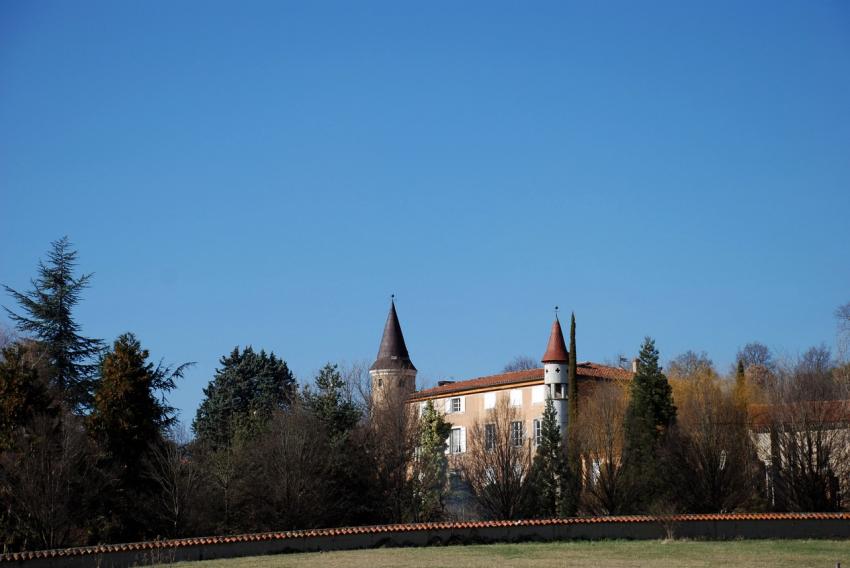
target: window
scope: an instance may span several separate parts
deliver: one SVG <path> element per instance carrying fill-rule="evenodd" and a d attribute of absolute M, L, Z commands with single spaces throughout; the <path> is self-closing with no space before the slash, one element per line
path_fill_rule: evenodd
<path fill-rule="evenodd" d="M 512 389 L 510 392 L 510 406 L 522 406 L 522 391 L 519 389 Z"/>
<path fill-rule="evenodd" d="M 380 388 L 383 384 L 383 380 L 382 378 L 378 378 L 378 385 Z"/>
<path fill-rule="evenodd" d="M 457 454 L 465 452 L 465 428 L 453 428 L 450 433 L 449 448 L 449 452 L 452 454 Z"/>
<path fill-rule="evenodd" d="M 495 424 L 485 424 L 485 428 L 484 432 L 485 438 L 485 451 L 494 451 L 496 444 L 496 429 Z"/>
<path fill-rule="evenodd" d="M 511 440 L 513 445 L 518 447 L 522 445 L 524 436 L 523 425 L 522 421 L 512 421 L 511 424 Z"/>
<path fill-rule="evenodd" d="M 539 419 L 533 419 L 533 435 L 534 445 L 536 446 L 540 445 L 542 437 L 542 421 Z"/>
<path fill-rule="evenodd" d="M 465 408 L 464 397 L 453 397 L 445 400 L 445 413 L 448 414 L 453 413 L 464 412 Z"/>
<path fill-rule="evenodd" d="M 495 408 L 496 404 L 496 392 L 488 392 L 484 394 L 484 409 L 491 409 Z"/>
<path fill-rule="evenodd" d="M 539 385 L 532 387 L 532 402 L 533 404 L 537 403 L 541 403 L 545 402 L 545 385 Z"/>

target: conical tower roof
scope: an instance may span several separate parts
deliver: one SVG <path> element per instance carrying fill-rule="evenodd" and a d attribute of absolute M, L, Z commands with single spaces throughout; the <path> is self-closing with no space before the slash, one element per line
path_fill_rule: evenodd
<path fill-rule="evenodd" d="M 401 328 L 393 299 L 386 322 L 378 354 L 376 360 L 369 369 L 371 370 L 396 370 L 400 369 L 411 370 L 416 370 L 410 359 Z"/>
<path fill-rule="evenodd" d="M 560 323 L 556 315 L 550 335 L 546 351 L 543 356 L 541 361 L 544 363 L 569 363 L 569 355 L 565 343 Z"/>

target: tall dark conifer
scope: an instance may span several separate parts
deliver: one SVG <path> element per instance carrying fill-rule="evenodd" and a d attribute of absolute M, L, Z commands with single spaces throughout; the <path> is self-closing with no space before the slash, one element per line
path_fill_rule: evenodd
<path fill-rule="evenodd" d="M 626 477 L 633 491 L 635 509 L 646 511 L 649 506 L 663 496 L 659 481 L 663 478 L 659 450 L 662 438 L 675 421 L 677 409 L 673 403 L 671 387 L 659 364 L 659 353 L 652 338 L 647 337 L 642 346 L 639 357 L 638 368 L 631 384 L 631 396 L 624 423 L 624 447 L 623 456 Z"/>
<path fill-rule="evenodd" d="M 90 406 L 96 368 L 95 359 L 102 349 L 102 340 L 89 338 L 80 334 L 80 327 L 74 320 L 72 311 L 79 301 L 83 290 L 88 287 L 92 273 L 74 277 L 77 254 L 66 236 L 52 243 L 47 262 L 39 262 L 37 278 L 32 281 L 33 289 L 27 292 L 19 292 L 7 286 L 3 287 L 23 309 L 21 314 L 5 308 L 18 330 L 40 342 L 48 358 L 50 375 L 47 380 L 69 407 L 77 411 L 83 411 Z"/>
<path fill-rule="evenodd" d="M 569 426 L 571 438 L 576 426 L 578 417 L 578 394 L 577 371 L 576 340 L 576 321 L 574 313 L 571 314 L 571 320 L 569 346 L 568 388 L 568 398 Z"/>

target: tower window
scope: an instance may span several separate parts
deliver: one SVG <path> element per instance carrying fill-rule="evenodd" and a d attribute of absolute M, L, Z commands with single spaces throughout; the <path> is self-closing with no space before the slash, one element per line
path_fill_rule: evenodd
<path fill-rule="evenodd" d="M 383 386 L 383 380 L 382 378 L 378 378 L 378 385 L 379 387 Z"/>

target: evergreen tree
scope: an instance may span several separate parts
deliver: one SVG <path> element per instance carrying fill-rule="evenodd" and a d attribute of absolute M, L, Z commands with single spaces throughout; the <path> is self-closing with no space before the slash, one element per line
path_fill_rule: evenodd
<path fill-rule="evenodd" d="M 265 426 L 275 410 L 288 408 L 296 394 L 294 377 L 286 363 L 272 352 L 268 354 L 262 349 L 258 354 L 249 346 L 241 351 L 237 345 L 230 355 L 220 358 L 220 367 L 204 391 L 205 397 L 198 409 L 192 426 L 199 441 L 212 449 L 228 447 L 236 434 L 249 437 Z"/>
<path fill-rule="evenodd" d="M 578 394 L 577 371 L 576 340 L 576 322 L 574 312 L 571 316 L 569 355 L 568 382 L 568 392 L 569 418 L 568 425 L 571 435 L 575 430 L 578 418 Z M 574 436 L 570 435 L 571 440 Z"/>
<path fill-rule="evenodd" d="M 623 456 L 627 479 L 634 493 L 635 508 L 644 509 L 662 496 L 663 487 L 658 482 L 663 478 L 661 462 L 658 453 L 662 438 L 675 421 L 676 415 L 676 408 L 673 403 L 671 386 L 658 363 L 659 353 L 652 338 L 647 337 L 642 346 L 639 357 L 638 369 L 631 383 L 631 398 L 627 408 L 624 423 L 624 449 Z"/>
<path fill-rule="evenodd" d="M 581 490 L 581 461 L 578 446 L 579 397 L 577 375 L 576 324 L 574 311 L 571 315 L 568 376 L 568 420 L 566 441 L 567 445 L 567 460 L 568 474 L 565 482 L 566 488 L 561 505 L 561 514 L 569 516 L 573 515 L 577 512 Z"/>
<path fill-rule="evenodd" d="M 303 397 L 306 405 L 324 428 L 329 456 L 324 486 L 326 501 L 326 524 L 339 525 L 356 524 L 359 519 L 369 515 L 375 505 L 373 497 L 374 484 L 370 474 L 372 470 L 362 446 L 355 437 L 356 427 L 362 416 L 361 411 L 350 397 L 346 395 L 346 386 L 337 366 L 329 363 L 324 366 L 314 380 L 314 386 L 305 388 Z"/>
<path fill-rule="evenodd" d="M 566 516 L 572 513 L 572 503 L 570 471 L 562 443 L 562 437 L 554 405 L 551 398 L 547 396 L 541 423 L 541 438 L 534 457 L 530 477 L 532 485 L 530 511 L 531 515 L 549 518 Z"/>
<path fill-rule="evenodd" d="M 47 263 L 39 262 L 37 279 L 32 282 L 33 290 L 26 292 L 19 292 L 7 286 L 3 287 L 21 305 L 22 315 L 5 308 L 18 330 L 38 340 L 43 346 L 49 359 L 50 369 L 49 384 L 58 391 L 59 396 L 74 410 L 83 411 L 90 406 L 96 368 L 94 360 L 102 349 L 102 341 L 81 336 L 79 325 L 74 321 L 72 311 L 79 301 L 82 291 L 88 286 L 92 273 L 74 277 L 77 254 L 72 248 L 67 236 L 51 244 Z"/>
<path fill-rule="evenodd" d="M 332 440 L 344 436 L 353 429 L 362 415 L 356 404 L 350 398 L 345 396 L 345 383 L 336 365 L 328 363 L 323 367 L 315 378 L 315 389 L 307 387 L 304 394 L 306 402 L 313 412 L 325 426 L 328 434 Z"/>
<path fill-rule="evenodd" d="M 111 350 L 104 355 L 101 362 L 101 374 L 95 394 L 92 412 L 89 418 L 90 429 L 102 443 L 112 460 L 135 473 L 139 473 L 141 461 L 148 452 L 152 445 L 160 442 L 165 431 L 175 420 L 174 409 L 168 405 L 164 395 L 175 388 L 175 381 L 182 376 L 188 363 L 174 369 L 148 361 L 149 353 L 132 333 L 124 333 L 116 339 Z"/>
<path fill-rule="evenodd" d="M 427 522 L 441 520 L 444 509 L 444 497 L 446 492 L 448 461 L 446 455 L 446 441 L 450 434 L 451 424 L 446 421 L 442 413 L 436 411 L 432 401 L 427 401 L 420 419 L 420 429 L 419 444 L 415 462 L 414 479 L 414 509 L 412 517 L 415 522 Z"/>
<path fill-rule="evenodd" d="M 27 348 L 23 344 L 14 343 L 0 351 L 0 451 L 11 446 L 14 431 L 23 426 L 36 414 L 48 409 L 50 402 L 46 387 L 39 378 L 36 368 L 28 360 Z"/>
<path fill-rule="evenodd" d="M 88 418 L 89 429 L 103 448 L 102 468 L 113 471 L 116 481 L 115 492 L 103 496 L 104 514 L 112 517 L 111 526 L 107 531 L 111 538 L 138 538 L 149 536 L 155 528 L 150 521 L 153 516 L 150 496 L 156 488 L 146 470 L 153 451 L 163 443 L 165 430 L 175 421 L 174 409 L 168 405 L 165 395 L 175 387 L 175 381 L 182 376 L 187 364 L 173 368 L 148 362 L 149 353 L 132 333 L 124 333 L 116 339 L 111 350 L 104 355 L 101 361 L 101 371 L 91 413 Z"/>
<path fill-rule="evenodd" d="M 735 384 L 733 392 L 733 397 L 735 402 L 742 410 L 746 412 L 748 397 L 746 375 L 745 367 L 743 359 L 739 359 L 736 370 L 735 379 Z"/>

